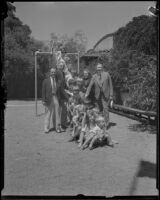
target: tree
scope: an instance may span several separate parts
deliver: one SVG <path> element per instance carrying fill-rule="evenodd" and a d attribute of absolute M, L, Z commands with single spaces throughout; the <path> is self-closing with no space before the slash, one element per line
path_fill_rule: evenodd
<path fill-rule="evenodd" d="M 13 4 L 8 3 L 9 7 L 8 16 L 4 21 L 5 35 L 4 51 L 5 61 L 5 74 L 7 82 L 7 86 L 8 98 L 20 98 L 33 97 L 34 95 L 34 89 L 33 91 L 34 85 L 34 52 L 40 48 L 46 48 L 44 44 L 42 42 L 38 41 L 37 41 L 33 38 L 31 38 L 31 31 L 28 25 L 24 25 L 22 21 L 18 18 L 15 15 L 15 7 L 11 5 Z M 42 74 L 40 69 L 38 72 L 38 77 L 42 77 Z M 43 62 L 44 64 L 43 58 L 41 62 Z"/>
<path fill-rule="evenodd" d="M 156 56 L 150 56 L 143 54 L 136 53 L 132 55 L 132 59 L 130 60 L 129 61 L 128 79 L 126 80 L 125 87 L 127 87 L 131 96 L 131 100 L 130 102 L 131 106 L 137 108 L 141 109 L 146 110 L 156 111 L 157 105 L 157 80 L 156 82 L 157 71 L 156 66 L 157 68 L 157 60 Z"/>
<path fill-rule="evenodd" d="M 127 103 L 130 107 L 141 109 L 145 110 L 156 111 L 157 105 L 157 60 L 156 55 L 145 55 L 144 53 L 140 53 L 136 51 L 131 51 L 131 50 L 119 55 L 119 53 L 115 51 L 112 52 L 112 59 L 110 62 L 108 59 L 108 55 L 105 54 L 101 55 L 100 60 L 105 68 L 111 75 L 113 83 L 114 89 L 115 92 L 116 90 L 117 95 L 122 92 L 127 91 L 129 92 L 130 97 Z M 122 99 L 118 99 L 119 102 Z"/>
<path fill-rule="evenodd" d="M 54 46 L 55 50 L 61 50 L 63 54 L 64 53 L 71 53 L 80 52 L 80 54 L 83 54 L 85 52 L 87 43 L 87 38 L 82 30 L 77 30 L 74 34 L 74 35 L 70 37 L 66 34 L 60 35 L 53 33 L 51 33 L 51 39 L 54 43 Z"/>
<path fill-rule="evenodd" d="M 85 53 L 87 44 L 87 38 L 85 34 L 82 30 L 77 30 L 74 34 L 73 39 L 77 46 L 77 51 L 81 52 L 79 53 L 81 54 Z"/>
<path fill-rule="evenodd" d="M 80 55 L 84 54 L 86 49 L 87 42 L 87 38 L 82 30 L 77 30 L 73 35 L 69 37 L 67 34 L 59 35 L 60 34 L 51 33 L 51 40 L 52 40 L 54 44 L 54 48 L 57 52 L 57 50 L 61 50 L 62 54 L 69 53 L 78 53 L 78 51 Z M 68 57 L 70 58 L 70 64 L 74 69 L 77 64 L 77 56 L 73 55 L 69 55 Z"/>
<path fill-rule="evenodd" d="M 116 92 L 117 96 L 120 96 L 120 93 L 124 92 L 128 92 L 130 96 L 128 100 L 128 105 L 132 107 L 147 110 L 156 111 L 157 103 L 157 56 L 157 43 L 158 45 L 156 28 L 157 24 L 157 18 L 143 15 L 135 18 L 124 27 L 119 28 L 114 35 L 113 48 L 110 52 L 99 52 L 100 56 L 99 61 L 102 62 L 105 68 L 111 75 L 113 83 L 114 89 Z M 119 97 L 117 103 L 122 103 L 122 101 Z M 92 64 L 91 62 L 89 68 Z"/>
<path fill-rule="evenodd" d="M 120 85 L 120 87 L 129 91 L 131 97 L 129 102 L 130 106 L 141 109 L 148 110 L 156 110 L 157 103 L 156 99 L 157 95 L 157 90 L 156 73 L 157 61 L 156 57 L 157 53 L 157 29 L 156 31 L 157 23 L 157 18 L 143 15 L 142 16 L 134 17 L 132 21 L 128 23 L 125 27 L 120 28 L 115 34 L 114 39 L 114 49 L 112 53 L 113 60 L 112 64 L 113 68 L 112 70 L 112 74 L 117 74 L 118 79 L 122 81 L 116 82 L 115 85 Z"/>
<path fill-rule="evenodd" d="M 114 48 L 121 53 L 123 53 L 126 51 L 131 50 L 135 50 L 139 52 L 142 52 L 148 55 L 155 55 L 157 52 L 157 28 L 156 30 L 157 24 L 157 18 L 153 17 L 151 17 L 144 15 L 140 15 L 142 16 L 134 17 L 132 21 L 127 24 L 126 26 L 121 28 L 117 30 L 114 36 Z"/>

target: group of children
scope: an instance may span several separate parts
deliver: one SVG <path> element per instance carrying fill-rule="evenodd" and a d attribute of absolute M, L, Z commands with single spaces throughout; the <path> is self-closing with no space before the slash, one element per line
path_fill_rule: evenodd
<path fill-rule="evenodd" d="M 98 108 L 91 105 L 82 97 L 84 95 L 80 95 L 79 92 L 78 88 L 73 91 L 73 96 L 69 98 L 68 109 L 68 116 L 70 123 L 70 128 L 72 128 L 71 137 L 72 138 L 68 141 L 75 141 L 78 143 L 78 147 L 83 150 L 87 148 L 92 149 L 98 145 L 108 145 L 112 147 L 114 146 L 115 141 L 112 141 L 110 134 L 107 131 L 105 125 L 105 121 L 103 115 L 99 112 Z"/>

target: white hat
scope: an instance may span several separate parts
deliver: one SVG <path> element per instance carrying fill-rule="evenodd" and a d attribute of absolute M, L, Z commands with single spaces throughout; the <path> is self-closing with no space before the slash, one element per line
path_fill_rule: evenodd
<path fill-rule="evenodd" d="M 104 66 L 100 63 L 98 63 L 96 69 L 102 69 L 103 67 Z"/>

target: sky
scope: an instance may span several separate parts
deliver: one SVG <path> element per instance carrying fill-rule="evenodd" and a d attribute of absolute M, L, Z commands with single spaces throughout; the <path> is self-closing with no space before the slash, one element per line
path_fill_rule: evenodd
<path fill-rule="evenodd" d="M 83 30 L 86 36 L 88 41 L 87 50 L 92 48 L 98 40 L 105 35 L 113 32 L 117 30 L 121 27 L 126 25 L 134 17 L 142 15 L 148 15 L 148 6 L 155 6 L 156 1 L 125 1 L 127 2 L 119 1 L 104 1 L 84 2 L 79 2 L 14 2 L 13 4 L 16 8 L 16 15 L 23 23 L 28 25 L 32 32 L 32 36 L 36 39 L 44 41 L 50 40 L 50 33 L 56 33 L 61 35 L 66 34 L 69 36 L 72 36 L 76 30 Z"/>

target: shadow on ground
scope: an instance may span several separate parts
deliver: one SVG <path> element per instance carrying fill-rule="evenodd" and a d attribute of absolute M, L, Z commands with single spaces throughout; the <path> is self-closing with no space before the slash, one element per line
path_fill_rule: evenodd
<path fill-rule="evenodd" d="M 134 176 L 130 190 L 129 195 L 134 195 L 135 192 L 137 187 L 138 182 L 138 178 L 146 177 L 150 178 L 154 178 L 155 180 L 156 176 L 156 164 L 152 163 L 148 161 L 141 160 L 139 164 L 138 169 L 135 176 Z"/>
<path fill-rule="evenodd" d="M 45 115 L 45 113 L 41 113 L 36 115 L 38 116 L 36 117 L 40 117 L 44 115 Z"/>
<path fill-rule="evenodd" d="M 116 126 L 116 123 L 112 122 L 110 122 L 108 126 L 108 129 L 112 127 L 112 126 Z"/>
<path fill-rule="evenodd" d="M 141 123 L 139 124 L 132 124 L 128 126 L 129 130 L 139 132 L 143 132 L 148 131 L 150 135 L 151 134 L 156 134 L 157 132 L 157 127 L 155 125 L 151 125 L 146 123 Z"/>

